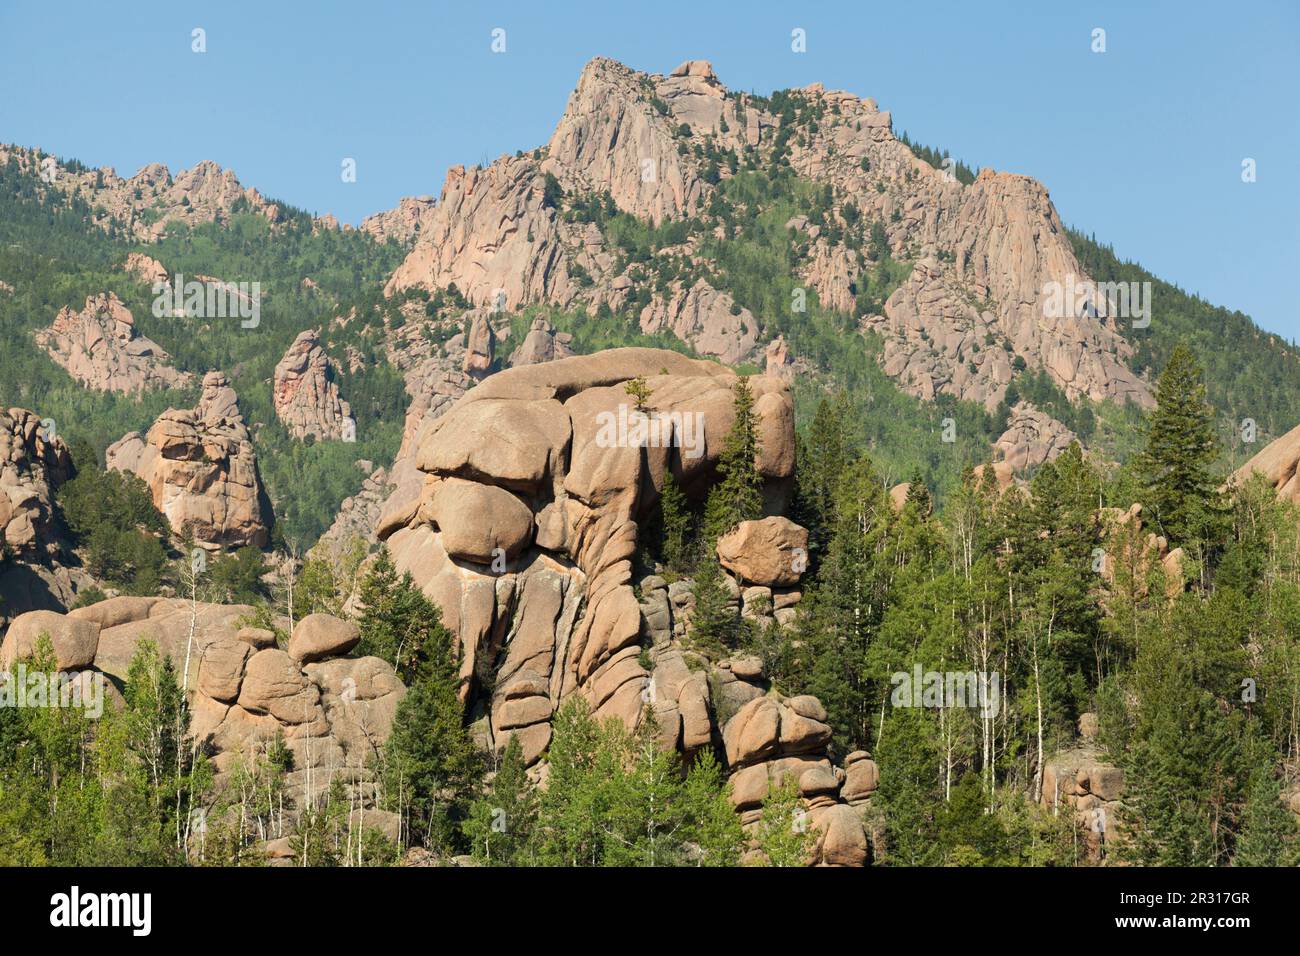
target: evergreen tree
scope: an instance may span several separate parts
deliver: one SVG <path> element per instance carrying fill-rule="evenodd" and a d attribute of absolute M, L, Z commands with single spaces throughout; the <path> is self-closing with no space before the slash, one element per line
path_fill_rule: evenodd
<path fill-rule="evenodd" d="M 1213 423 L 1213 412 L 1206 400 L 1206 390 L 1200 367 L 1189 349 L 1179 344 L 1172 353 L 1157 386 L 1157 406 L 1151 416 L 1144 449 L 1138 461 L 1138 469 L 1147 504 L 1172 544 L 1184 544 L 1212 533 L 1224 508 L 1217 489 L 1219 482 L 1212 470 L 1220 451 Z"/>
<path fill-rule="evenodd" d="M 666 468 L 660 502 L 662 537 L 662 560 L 671 572 L 682 573 L 690 569 L 692 562 L 692 530 L 695 524 L 695 519 L 688 502 L 671 470 Z"/>
<path fill-rule="evenodd" d="M 1300 845 L 1300 829 L 1295 816 L 1282 803 L 1280 780 L 1266 767 L 1261 766 L 1252 771 L 1242 815 L 1241 828 L 1232 860 L 1234 866 L 1296 866 Z"/>
<path fill-rule="evenodd" d="M 738 646 L 745 631 L 736 602 L 731 598 L 723 583 L 724 571 L 715 555 L 704 558 L 696 572 L 693 584 L 694 607 L 689 620 L 689 635 L 694 644 L 702 649 L 718 651 Z"/>
<path fill-rule="evenodd" d="M 485 793 L 472 804 L 463 828 L 474 858 L 485 865 L 508 866 L 528 865 L 532 862 L 531 841 L 538 810 L 538 802 L 534 787 L 526 772 L 521 745 L 517 736 L 512 734 L 500 759 L 500 764 Z"/>
<path fill-rule="evenodd" d="M 463 725 L 462 712 L 454 681 L 445 670 L 441 675 L 429 674 L 416 680 L 399 705 L 386 747 L 383 772 L 385 795 L 391 806 L 401 815 L 410 840 L 431 848 L 449 849 L 455 846 L 456 830 L 472 798 L 474 785 L 481 769 L 479 755 Z"/>
<path fill-rule="evenodd" d="M 638 376 L 624 384 L 624 390 L 633 400 L 635 409 L 643 414 L 649 412 L 649 401 L 653 392 L 648 385 L 644 376 Z"/>
<path fill-rule="evenodd" d="M 693 848 L 694 865 L 706 867 L 722 867 L 738 865 L 745 842 L 745 836 L 740 820 L 729 798 L 729 787 L 721 766 L 711 749 L 705 748 L 696 757 L 688 772 L 681 796 L 684 806 L 685 825 L 682 834 L 683 840 Z"/>
<path fill-rule="evenodd" d="M 765 865 L 775 867 L 800 867 L 810 865 L 817 838 L 799 794 L 798 782 L 794 775 L 788 775 L 780 786 L 769 786 L 769 792 L 763 803 L 758 828 L 757 845 L 762 854 Z"/>
<path fill-rule="evenodd" d="M 387 548 L 381 547 L 361 584 L 359 595 L 361 608 L 357 623 L 361 634 L 358 650 L 361 655 L 377 656 L 391 663 L 404 683 L 411 684 L 426 674 L 441 674 L 455 663 L 451 661 L 452 637 L 441 622 L 441 611 L 415 585 L 409 572 L 399 576 Z"/>
<path fill-rule="evenodd" d="M 733 423 L 726 437 L 719 457 L 718 468 L 721 480 L 710 492 L 706 503 L 704 521 L 706 547 L 710 547 L 723 535 L 742 521 L 756 519 L 762 516 L 761 478 L 756 466 L 759 444 L 753 394 L 747 377 L 739 377 L 733 390 Z"/>

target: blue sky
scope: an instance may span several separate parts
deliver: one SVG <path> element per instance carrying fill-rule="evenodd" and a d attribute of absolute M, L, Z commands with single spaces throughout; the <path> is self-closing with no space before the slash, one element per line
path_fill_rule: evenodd
<path fill-rule="evenodd" d="M 1063 218 L 1182 287 L 1252 315 L 1265 328 L 1300 340 L 1300 298 L 1291 284 L 1300 267 L 1300 4 L 1290 0 L 1243 3 L 1139 2 L 876 3 L 556 3 L 244 2 L 0 2 L 0 138 L 130 173 L 155 160 L 175 170 L 212 158 L 267 195 L 353 223 L 407 195 L 437 194 L 450 164 L 483 162 L 546 141 L 585 62 L 599 53 L 648 71 L 667 72 L 687 58 L 709 58 L 726 86 L 762 92 L 818 81 L 876 99 L 915 140 L 947 149 L 967 162 L 1032 175 L 1046 183 Z M 807 53 L 791 53 L 790 32 L 799 26 L 807 32 Z M 357 159 L 357 183 L 340 181 L 342 158 Z M 207 53 L 191 53 L 191 29 L 206 29 Z M 506 29 L 506 54 L 489 50 L 494 27 Z M 1241 162 L 1256 159 L 1258 182 L 1241 183 Z M 1090 51 L 1093 28 L 1106 29 L 1106 53 Z"/>

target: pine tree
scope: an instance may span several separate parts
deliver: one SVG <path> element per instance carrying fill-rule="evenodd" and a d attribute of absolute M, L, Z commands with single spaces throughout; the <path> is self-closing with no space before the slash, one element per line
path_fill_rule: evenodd
<path fill-rule="evenodd" d="M 604 856 L 605 831 L 603 821 L 608 809 L 607 782 L 622 769 L 622 758 L 611 754 L 610 733 L 597 725 L 584 699 L 575 695 L 561 704 L 554 717 L 548 756 L 550 774 L 546 789 L 541 795 L 537 831 L 538 862 L 547 866 L 598 866 Z"/>
<path fill-rule="evenodd" d="M 661 551 L 663 563 L 673 572 L 682 573 L 690 569 L 692 561 L 692 529 L 696 521 L 688 502 L 671 470 L 666 468 L 660 502 L 661 523 L 663 544 Z"/>
<path fill-rule="evenodd" d="M 483 864 L 501 866 L 529 865 L 531 861 L 531 840 L 538 810 L 536 790 L 527 775 L 519 738 L 512 734 L 500 760 L 500 764 L 486 792 L 471 807 L 464 829 L 473 857 Z"/>
<path fill-rule="evenodd" d="M 1233 858 L 1233 866 L 1294 866 L 1297 862 L 1297 851 L 1300 846 L 1300 828 L 1295 817 L 1282 803 L 1280 782 L 1268 767 L 1257 767 L 1251 775 L 1246 802 L 1242 812 L 1241 827 Z"/>
<path fill-rule="evenodd" d="M 399 576 L 387 548 L 382 546 L 360 587 L 359 596 L 361 611 L 357 621 L 361 636 L 358 650 L 361 655 L 377 656 L 391 663 L 404 683 L 411 684 L 427 673 L 443 671 L 455 665 L 450 661 L 452 638 L 441 622 L 441 611 L 415 585 L 409 572 Z"/>
<path fill-rule="evenodd" d="M 1213 412 L 1206 400 L 1206 390 L 1201 369 L 1190 350 L 1180 344 L 1174 350 L 1160 378 L 1157 389 L 1157 406 L 1150 419 L 1145 448 L 1138 461 L 1138 471 L 1148 505 L 1172 544 L 1183 544 L 1210 535 L 1222 515 L 1223 506 L 1212 470 L 1219 453 L 1219 445 L 1214 431 Z"/>
<path fill-rule="evenodd" d="M 385 795 L 391 806 L 402 816 L 407 834 L 422 846 L 445 849 L 454 847 L 456 828 L 468 807 L 480 768 L 479 754 L 463 724 L 462 712 L 454 680 L 444 671 L 441 675 L 431 674 L 417 679 L 398 706 L 386 748 L 383 772 Z"/>
<path fill-rule="evenodd" d="M 802 804 L 797 779 L 789 774 L 779 786 L 770 786 L 768 795 L 763 802 L 758 829 L 758 849 L 762 852 L 765 865 L 775 867 L 806 867 L 812 860 L 816 839 L 809 817 Z"/>
<path fill-rule="evenodd" d="M 747 377 L 739 377 L 733 390 L 733 405 L 734 419 L 719 456 L 718 471 L 723 480 L 710 491 L 706 504 L 704 520 L 706 546 L 710 547 L 723 535 L 742 521 L 756 519 L 762 516 L 761 476 L 756 467 L 759 444 L 753 394 Z"/>
<path fill-rule="evenodd" d="M 917 514 L 923 517 L 929 515 L 933 509 L 933 499 L 919 469 L 915 469 L 909 479 L 906 503 L 914 508 Z"/>
<path fill-rule="evenodd" d="M 650 410 L 648 404 L 652 394 L 644 376 L 638 376 L 624 384 L 624 391 L 633 399 L 635 410 L 644 414 Z"/>
<path fill-rule="evenodd" d="M 720 765 L 711 749 L 705 748 L 696 757 L 689 771 L 681 794 L 686 822 L 682 834 L 683 840 L 693 847 L 695 865 L 705 867 L 737 866 L 745 840 L 745 836 L 740 820 L 729 798 L 729 787 Z"/>
<path fill-rule="evenodd" d="M 738 646 L 744 628 L 736 602 L 731 598 L 723 583 L 724 573 L 716 556 L 706 556 L 697 569 L 693 584 L 694 605 L 689 621 L 689 635 L 696 646 L 703 649 L 717 651 Z"/>

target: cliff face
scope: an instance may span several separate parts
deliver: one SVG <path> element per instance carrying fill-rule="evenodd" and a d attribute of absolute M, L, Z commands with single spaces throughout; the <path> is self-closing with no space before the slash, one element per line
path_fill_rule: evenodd
<path fill-rule="evenodd" d="M 1048 373 L 1069 397 L 1151 404 L 1149 385 L 1127 367 L 1133 351 L 1119 331 L 1124 317 L 1100 290 L 1057 309 L 1054 289 L 1090 288 L 1044 186 L 1029 178 L 985 169 L 969 186 L 920 159 L 892 133 L 892 118 L 871 100 L 813 85 L 790 93 L 799 111 L 777 111 L 769 100 L 727 91 L 706 61 L 689 61 L 666 76 L 641 73 L 599 57 L 587 64 L 549 142 L 533 152 L 502 158 L 483 168 L 452 168 L 433 211 L 400 207 L 384 220 L 421 222 L 415 246 L 388 283 L 389 293 L 416 286 L 459 289 L 474 305 L 511 309 L 538 303 L 633 312 L 644 332 L 667 332 L 730 364 L 758 360 L 766 338 L 758 318 L 710 280 L 711 261 L 694 238 L 639 263 L 611 244 L 597 222 L 563 207 L 604 195 L 616 210 L 652 224 L 698 222 L 724 239 L 732 228 L 714 207 L 720 186 L 738 166 L 788 168 L 834 199 L 824 225 L 796 215 L 787 225 L 801 246 L 796 275 L 825 307 L 852 315 L 883 340 L 882 366 L 906 391 L 926 399 L 945 394 L 994 406 L 1001 399 L 1017 361 Z M 911 265 L 911 274 L 877 312 L 859 312 L 857 296 L 868 283 L 869 255 L 841 235 L 860 221 L 880 227 L 890 256 Z M 661 276 L 648 301 L 633 296 L 648 277 Z"/>
<path fill-rule="evenodd" d="M 36 414 L 25 409 L 13 408 L 0 413 L 0 540 L 9 554 L 28 559 L 45 557 L 56 550 L 54 511 L 54 495 L 59 485 L 73 474 L 68 450 L 62 439 L 55 437 Z"/>

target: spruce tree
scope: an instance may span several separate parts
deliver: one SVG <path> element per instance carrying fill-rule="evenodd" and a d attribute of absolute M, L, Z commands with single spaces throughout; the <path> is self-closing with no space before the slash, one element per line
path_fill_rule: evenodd
<path fill-rule="evenodd" d="M 707 500 L 704 519 L 706 546 L 710 547 L 723 535 L 742 521 L 756 519 L 762 516 L 761 478 L 756 466 L 759 443 L 753 394 L 747 377 L 741 376 L 732 390 L 734 419 L 719 456 L 718 471 L 722 480 L 711 490 Z"/>
<path fill-rule="evenodd" d="M 669 570 L 676 573 L 682 573 L 690 569 L 692 561 L 692 528 L 694 524 L 694 517 L 687 499 L 669 468 L 665 473 L 660 502 L 662 538 L 661 559 Z"/>
<path fill-rule="evenodd" d="M 472 854 L 477 861 L 486 865 L 505 866 L 528 865 L 532 862 L 531 841 L 537 813 L 537 796 L 533 785 L 526 772 L 521 745 L 517 736 L 512 734 L 500 760 L 500 764 L 486 792 L 471 806 L 464 830 Z"/>
<path fill-rule="evenodd" d="M 1297 862 L 1297 850 L 1300 846 L 1300 828 L 1295 817 L 1282 803 L 1280 782 L 1269 767 L 1256 767 L 1251 775 L 1246 802 L 1242 811 L 1241 828 L 1233 856 L 1233 866 L 1294 866 Z"/>
<path fill-rule="evenodd" d="M 1172 545 L 1190 543 L 1211 533 L 1222 513 L 1223 505 L 1217 489 L 1219 482 L 1212 471 L 1219 452 L 1219 444 L 1214 431 L 1213 412 L 1206 400 L 1206 389 L 1200 367 L 1190 350 L 1180 344 L 1174 350 L 1160 378 L 1157 389 L 1157 406 L 1150 418 L 1145 447 L 1138 461 L 1138 471 L 1146 500 L 1142 503 L 1150 508 Z"/>
<path fill-rule="evenodd" d="M 456 663 L 451 661 L 452 637 L 441 622 L 441 611 L 415 585 L 409 572 L 399 576 L 387 548 L 381 547 L 359 590 L 361 609 L 357 622 L 362 636 L 358 648 L 361 655 L 377 656 L 391 663 L 403 682 L 409 685 L 428 674 L 443 674 L 449 667 L 454 673 Z"/>

